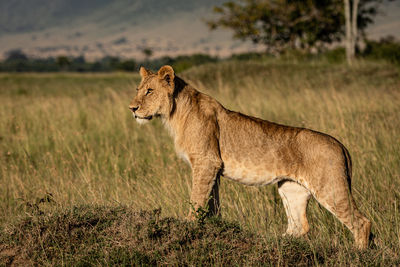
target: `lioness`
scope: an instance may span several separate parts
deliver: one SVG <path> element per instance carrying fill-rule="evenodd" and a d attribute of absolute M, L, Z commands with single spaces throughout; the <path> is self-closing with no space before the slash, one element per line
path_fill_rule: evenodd
<path fill-rule="evenodd" d="M 209 204 L 210 211 L 216 215 L 219 209 L 218 184 L 220 175 L 247 185 L 264 185 L 276 183 L 286 211 L 288 222 L 286 234 L 297 236 L 305 235 L 309 230 L 306 214 L 307 203 L 311 196 L 340 220 L 353 233 L 357 247 L 363 249 L 367 247 L 371 223 L 357 208 L 350 191 L 351 167 L 351 159 L 348 151 L 341 143 L 331 136 L 308 129 L 286 126 L 244 115 L 240 113 L 228 110 L 213 98 L 198 91 L 176 76 L 171 66 L 162 66 L 156 74 L 141 66 L 140 73 L 142 79 L 135 96 L 129 106 L 139 124 L 160 116 L 174 139 L 177 152 L 191 164 L 193 179 L 191 197 L 191 202 L 196 210 Z M 194 214 L 189 211 L 189 216 L 193 218 Z"/>

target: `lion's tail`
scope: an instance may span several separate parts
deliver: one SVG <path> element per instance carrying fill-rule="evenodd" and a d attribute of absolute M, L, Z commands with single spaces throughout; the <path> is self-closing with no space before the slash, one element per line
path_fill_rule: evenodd
<path fill-rule="evenodd" d="M 342 147 L 345 160 L 346 170 L 346 177 L 347 179 L 350 192 L 351 192 L 351 188 L 352 170 L 352 161 L 348 150 L 343 146 Z"/>

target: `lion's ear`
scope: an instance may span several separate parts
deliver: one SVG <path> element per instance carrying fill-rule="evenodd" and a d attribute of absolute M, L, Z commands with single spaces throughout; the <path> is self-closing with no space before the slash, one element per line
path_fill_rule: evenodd
<path fill-rule="evenodd" d="M 141 68 L 140 66 L 140 70 L 139 72 L 142 78 L 145 78 L 147 76 L 152 74 L 152 73 L 151 71 L 146 69 L 146 68 L 142 66 Z"/>
<path fill-rule="evenodd" d="M 161 67 L 158 72 L 158 77 L 163 80 L 167 82 L 168 84 L 168 85 L 172 86 L 174 81 L 174 77 L 175 77 L 173 68 L 171 66 L 167 65 L 166 65 L 162 67 Z"/>

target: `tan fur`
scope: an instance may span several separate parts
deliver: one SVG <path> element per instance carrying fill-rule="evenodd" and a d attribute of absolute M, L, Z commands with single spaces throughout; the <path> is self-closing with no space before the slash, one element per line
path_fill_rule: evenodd
<path fill-rule="evenodd" d="M 196 209 L 205 206 L 210 199 L 210 209 L 213 214 L 219 213 L 218 184 L 220 175 L 247 185 L 264 185 L 278 182 L 279 193 L 282 198 L 288 219 L 288 226 L 286 234 L 297 236 L 306 234 L 309 230 L 306 212 L 308 200 L 312 196 L 347 226 L 354 235 L 355 241 L 359 248 L 367 248 L 371 224 L 356 207 L 350 191 L 351 165 L 349 153 L 343 145 L 331 136 L 304 128 L 298 128 L 281 125 L 228 110 L 214 99 L 196 90 L 176 76 L 171 66 L 164 66 L 155 74 L 142 67 L 140 71 L 142 78 L 137 94 L 131 102 L 130 107 L 139 121 L 145 121 L 157 116 L 163 119 L 173 138 L 177 152 L 187 159 L 191 165 L 193 178 L 191 200 Z"/>

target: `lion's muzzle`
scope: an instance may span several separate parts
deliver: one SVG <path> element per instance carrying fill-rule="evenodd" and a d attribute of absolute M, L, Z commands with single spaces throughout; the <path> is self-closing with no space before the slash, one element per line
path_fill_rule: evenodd
<path fill-rule="evenodd" d="M 152 115 L 148 116 L 140 116 L 136 114 L 136 112 L 139 108 L 139 106 L 129 106 L 130 111 L 131 110 L 133 115 L 135 119 L 144 120 L 151 120 L 153 116 Z"/>

